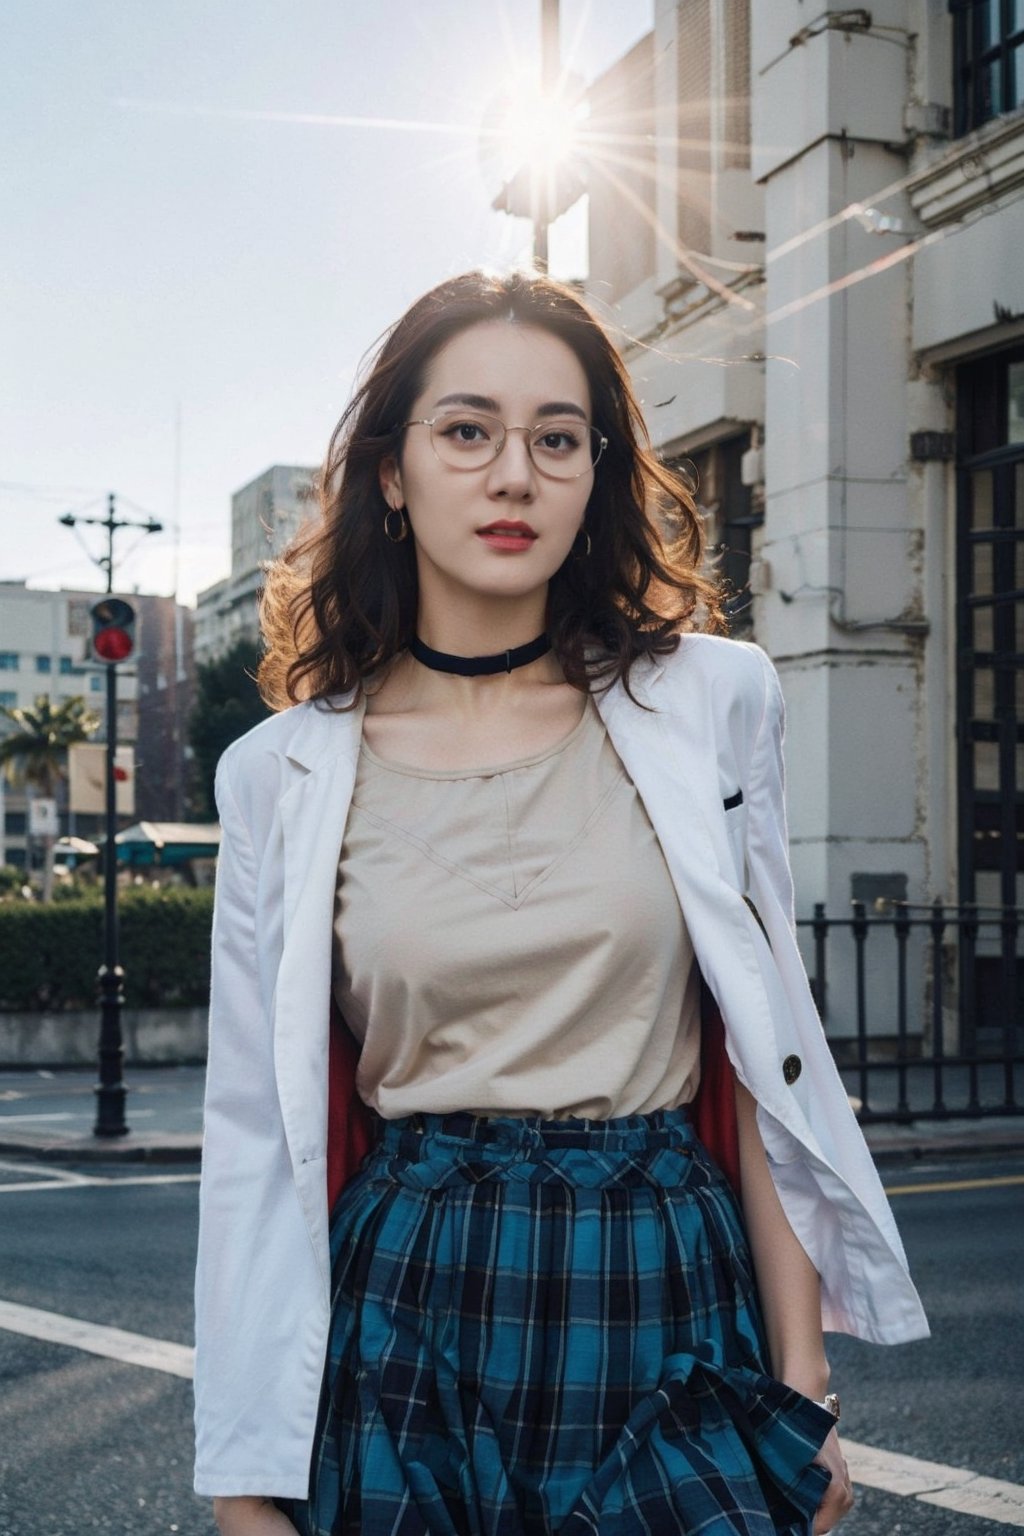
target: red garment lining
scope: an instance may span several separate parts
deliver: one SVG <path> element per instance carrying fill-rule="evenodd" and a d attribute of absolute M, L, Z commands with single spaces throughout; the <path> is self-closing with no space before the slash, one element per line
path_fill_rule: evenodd
<path fill-rule="evenodd" d="M 328 1095 L 327 1176 L 329 1210 L 374 1142 L 373 1114 L 356 1093 L 355 1081 L 360 1047 L 332 1001 L 330 1029 Z M 736 1192 L 740 1192 L 740 1165 L 733 1068 L 726 1051 L 724 1027 L 720 1011 L 707 986 L 702 985 L 701 1084 L 690 1106 L 691 1116 L 697 1134 Z"/>

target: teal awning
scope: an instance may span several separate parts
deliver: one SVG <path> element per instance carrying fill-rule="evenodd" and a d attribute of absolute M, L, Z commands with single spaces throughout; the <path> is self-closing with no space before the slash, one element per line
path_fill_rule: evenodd
<path fill-rule="evenodd" d="M 163 867 L 184 863 L 191 860 L 216 857 L 219 849 L 220 835 L 220 824 L 158 823 L 142 821 L 116 834 L 118 864 L 135 867 L 159 865 Z"/>

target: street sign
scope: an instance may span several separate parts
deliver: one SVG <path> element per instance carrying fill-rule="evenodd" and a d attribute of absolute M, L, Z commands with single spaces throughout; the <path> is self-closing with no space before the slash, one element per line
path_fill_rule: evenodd
<path fill-rule="evenodd" d="M 55 837 L 58 833 L 58 824 L 57 801 L 52 798 L 34 798 L 29 803 L 28 829 L 32 837 Z"/>

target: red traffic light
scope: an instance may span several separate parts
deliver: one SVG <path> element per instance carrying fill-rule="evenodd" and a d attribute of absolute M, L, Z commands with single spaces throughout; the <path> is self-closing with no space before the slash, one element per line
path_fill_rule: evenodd
<path fill-rule="evenodd" d="M 135 610 L 128 602 L 118 598 L 106 598 L 92 606 L 91 615 L 93 624 L 92 645 L 94 654 L 101 660 L 108 663 L 115 663 L 126 660 L 132 655 L 135 645 L 134 631 L 135 619 Z"/>

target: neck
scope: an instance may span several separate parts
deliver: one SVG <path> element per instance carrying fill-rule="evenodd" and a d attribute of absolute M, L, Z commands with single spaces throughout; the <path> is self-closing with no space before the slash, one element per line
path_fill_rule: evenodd
<path fill-rule="evenodd" d="M 491 655 L 528 644 L 546 629 L 546 592 L 529 594 L 527 598 L 505 599 L 473 595 L 467 601 L 446 593 L 441 601 L 429 601 L 422 590 L 417 617 L 416 632 L 422 642 L 434 650 L 464 657 Z"/>

